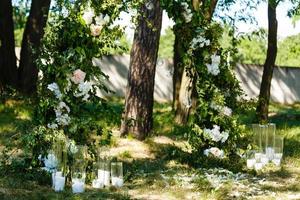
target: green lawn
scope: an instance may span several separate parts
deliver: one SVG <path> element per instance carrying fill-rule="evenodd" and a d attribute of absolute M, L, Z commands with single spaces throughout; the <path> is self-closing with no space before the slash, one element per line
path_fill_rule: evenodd
<path fill-rule="evenodd" d="M 20 137 L 26 129 L 26 125 L 31 124 L 33 102 L 26 100 L 10 100 L 0 103 L 0 147 L 2 151 L 5 146 L 9 146 L 7 164 L 1 164 L 0 173 L 0 199 L 66 199 L 189 199 L 296 199 L 300 199 L 300 103 L 292 106 L 272 105 L 270 109 L 271 121 L 277 124 L 278 132 L 285 137 L 284 161 L 281 169 L 273 168 L 257 174 L 242 169 L 241 173 L 233 173 L 224 169 L 207 169 L 191 165 L 189 147 L 184 138 L 184 133 L 188 131 L 188 128 L 174 125 L 171 106 L 167 104 L 155 104 L 154 115 L 154 123 L 155 129 L 153 135 L 144 142 L 137 141 L 131 137 L 119 139 L 118 130 L 122 108 L 122 101 L 118 100 L 110 101 L 109 107 L 111 111 L 109 115 L 102 114 L 100 122 L 111 128 L 114 136 L 114 143 L 110 151 L 111 155 L 124 162 L 125 180 L 125 186 L 121 189 L 112 188 L 99 190 L 94 190 L 88 187 L 86 192 L 80 195 L 73 195 L 69 187 L 62 193 L 53 192 L 50 185 L 50 176 L 38 169 L 24 168 L 26 161 L 22 156 Z M 254 115 L 253 111 L 241 115 L 240 119 L 249 125 Z"/>

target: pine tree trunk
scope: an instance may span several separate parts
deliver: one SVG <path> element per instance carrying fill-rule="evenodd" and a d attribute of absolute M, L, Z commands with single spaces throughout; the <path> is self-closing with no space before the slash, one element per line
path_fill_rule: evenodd
<path fill-rule="evenodd" d="M 38 76 L 38 70 L 36 66 L 35 61 L 37 58 L 37 52 L 35 53 L 33 52 L 38 50 L 39 46 L 40 46 L 40 42 L 44 34 L 44 30 L 48 17 L 51 0 L 32 0 L 30 12 L 24 31 L 21 49 L 21 56 L 19 69 L 18 73 L 19 79 L 19 85 L 20 89 L 23 93 L 30 94 L 36 91 L 36 84 Z"/>
<path fill-rule="evenodd" d="M 15 50 L 14 28 L 13 17 L 13 12 L 12 1 L 10 0 L 1 0 L 0 3 L 0 88 L 4 87 L 6 85 L 10 85 L 15 87 L 17 84 L 17 70 Z"/>
<path fill-rule="evenodd" d="M 135 31 L 133 46 L 131 51 L 131 55 L 127 89 L 125 100 L 125 109 L 122 117 L 121 134 L 123 136 L 132 132 L 137 139 L 142 140 L 152 131 L 153 125 L 153 102 L 154 84 L 156 65 L 159 45 L 159 41 L 162 21 L 162 10 L 160 6 L 159 0 L 151 0 L 146 4 L 141 6 L 139 13 L 141 14 L 138 20 L 138 25 Z"/>
<path fill-rule="evenodd" d="M 256 110 L 256 114 L 259 121 L 262 122 L 267 122 L 268 118 L 268 110 L 270 98 L 271 80 L 272 82 L 273 70 L 274 70 L 277 53 L 277 31 L 278 25 L 276 17 L 276 7 L 275 3 L 271 4 L 269 0 L 268 9 L 269 33 L 268 34 L 268 47 L 266 60 L 264 65 L 264 69 L 262 79 L 259 97 L 258 105 Z"/>

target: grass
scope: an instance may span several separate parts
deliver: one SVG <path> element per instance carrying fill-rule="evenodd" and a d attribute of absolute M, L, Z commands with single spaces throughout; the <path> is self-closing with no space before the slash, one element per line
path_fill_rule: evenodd
<path fill-rule="evenodd" d="M 183 134 L 189 131 L 189 127 L 181 127 L 174 124 L 173 119 L 173 112 L 169 104 L 161 104 L 155 103 L 154 110 L 154 130 L 152 135 L 144 142 L 137 141 L 131 137 L 125 138 L 119 138 L 117 132 L 120 122 L 123 105 L 123 101 L 116 99 L 109 100 L 108 106 L 109 112 L 99 112 L 100 123 L 114 130 L 114 146 L 109 150 L 111 155 L 124 162 L 125 186 L 121 189 L 110 188 L 96 191 L 88 187 L 85 193 L 78 195 L 73 195 L 69 186 L 65 192 L 59 193 L 53 192 L 50 185 L 50 177 L 39 169 L 23 168 L 25 162 L 16 149 L 21 149 L 19 139 L 27 124 L 31 123 L 33 102 L 26 99 L 10 99 L 0 103 L 0 146 L 1 150 L 6 146 L 11 146 L 12 163 L 8 167 L 1 165 L 0 170 L 0 199 L 32 200 L 39 199 L 62 199 L 67 200 L 92 199 L 245 199 L 249 198 L 256 199 L 300 199 L 300 104 L 286 106 L 274 104 L 270 105 L 271 121 L 277 124 L 278 133 L 285 137 L 285 158 L 281 168 L 272 168 L 262 173 L 247 172 L 247 178 L 237 182 L 235 179 L 229 179 L 217 189 L 213 186 L 213 182 L 207 177 L 207 170 L 191 165 L 191 158 L 188 145 Z M 250 124 L 255 111 L 250 111 L 240 116 L 240 120 L 246 124 Z M 259 180 L 266 180 L 262 183 L 254 179 L 255 175 Z"/>

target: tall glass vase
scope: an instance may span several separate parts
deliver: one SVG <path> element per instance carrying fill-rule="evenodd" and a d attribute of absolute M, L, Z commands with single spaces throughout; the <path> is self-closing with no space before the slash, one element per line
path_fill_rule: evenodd
<path fill-rule="evenodd" d="M 61 140 L 56 140 L 53 145 L 51 152 L 55 157 L 57 161 L 57 165 L 55 170 L 53 171 L 52 176 L 52 186 L 54 190 L 58 192 L 64 190 L 66 178 L 67 170 L 67 148 L 65 140 L 59 139 Z"/>
<path fill-rule="evenodd" d="M 276 125 L 272 123 L 268 124 L 266 145 L 266 154 L 269 160 L 272 160 L 274 156 L 275 139 Z"/>
<path fill-rule="evenodd" d="M 87 147 L 78 145 L 77 147 L 76 145 L 76 150 L 73 156 L 74 158 L 73 163 L 71 168 L 72 172 L 71 177 L 72 175 L 72 189 L 73 193 L 81 193 L 85 191 L 85 187 L 86 171 L 86 167 L 87 151 Z"/>

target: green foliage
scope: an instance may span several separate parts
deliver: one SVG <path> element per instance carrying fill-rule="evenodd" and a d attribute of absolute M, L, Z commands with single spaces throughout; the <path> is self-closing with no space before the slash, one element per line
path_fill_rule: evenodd
<path fill-rule="evenodd" d="M 188 135 L 188 141 L 192 147 L 195 158 L 199 160 L 208 158 L 203 156 L 204 152 L 213 148 L 218 148 L 219 152 L 224 150 L 226 158 L 236 158 L 242 148 L 244 150 L 246 145 L 243 140 L 245 134 L 244 127 L 239 124 L 237 114 L 235 112 L 238 108 L 237 98 L 241 93 L 238 82 L 234 75 L 232 66 L 235 66 L 234 57 L 237 50 L 232 44 L 237 43 L 234 37 L 234 29 L 227 29 L 227 35 L 231 36 L 227 45 L 221 45 L 224 29 L 220 24 L 212 21 L 208 17 L 210 10 L 210 3 L 202 5 L 200 10 L 196 4 L 191 5 L 190 1 L 163 1 L 162 5 L 167 10 L 170 17 L 172 17 L 176 24 L 174 28 L 182 41 L 184 55 L 183 62 L 189 75 L 195 84 L 197 104 L 196 110 L 193 117 L 192 128 Z M 213 134 L 206 130 L 216 130 L 218 136 L 226 138 L 223 140 L 213 138 Z M 216 157 L 221 158 L 221 155 L 215 155 Z M 188 98 L 186 102 L 192 102 Z M 229 111 L 226 114 L 225 110 Z"/>
<path fill-rule="evenodd" d="M 123 32 L 118 26 L 113 26 L 112 23 L 118 16 L 122 6 L 116 3 L 119 1 L 92 1 L 91 6 L 85 1 L 65 1 L 63 2 L 58 2 L 57 8 L 64 12 L 58 12 L 50 18 L 42 44 L 40 49 L 35 51 L 40 54 L 37 62 L 40 72 L 38 83 L 38 97 L 34 120 L 35 121 L 33 129 L 24 136 L 24 139 L 27 149 L 32 152 L 35 159 L 41 154 L 46 154 L 54 141 L 58 138 L 68 138 L 68 144 L 88 145 L 89 154 L 94 154 L 97 147 L 109 144 L 111 131 L 96 121 L 100 120 L 96 113 L 107 109 L 104 100 L 100 98 L 97 93 L 100 89 L 109 92 L 103 82 L 108 78 L 101 70 L 101 68 L 93 64 L 93 58 L 111 54 L 112 51 L 116 51 L 124 49 L 118 41 L 122 38 Z M 91 155 L 92 159 L 96 157 Z"/>
<path fill-rule="evenodd" d="M 249 34 L 250 35 L 245 35 L 241 37 L 239 43 L 237 47 L 238 51 L 238 55 L 237 55 L 239 63 L 250 64 L 258 64 L 263 65 L 265 61 L 266 57 L 267 47 L 267 36 L 266 32 L 262 29 L 257 31 L 256 31 Z"/>
<path fill-rule="evenodd" d="M 292 36 L 290 36 L 279 42 L 278 49 L 278 53 L 277 57 L 276 64 L 280 66 L 291 66 L 300 67 L 300 62 L 299 58 L 300 52 L 300 34 Z"/>
<path fill-rule="evenodd" d="M 174 46 L 175 36 L 172 29 L 171 28 L 167 28 L 165 34 L 160 36 L 160 41 L 158 54 L 160 58 L 173 58 L 173 52 Z"/>

